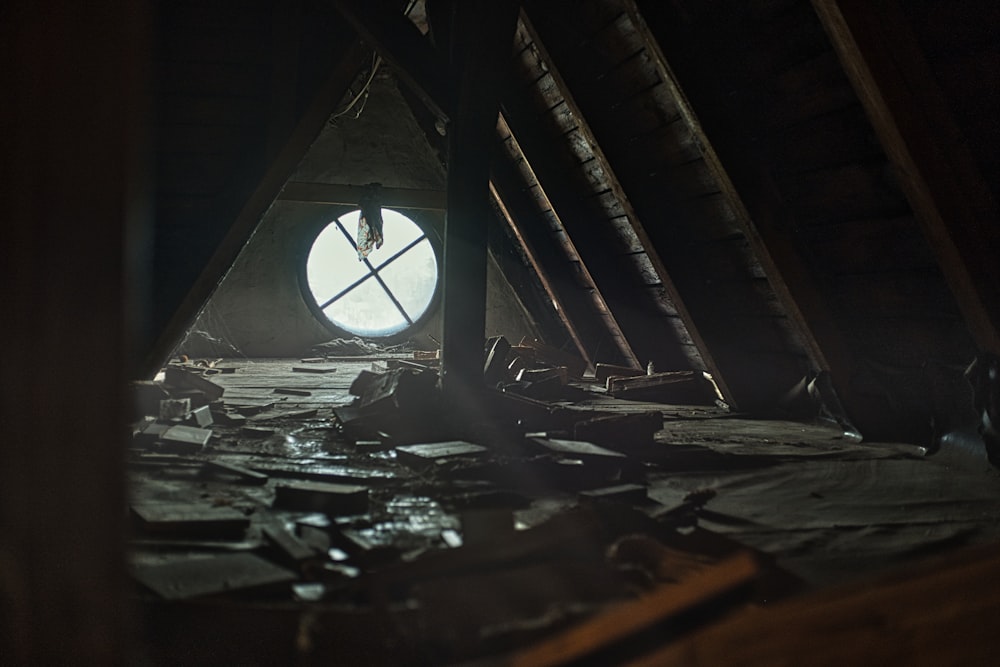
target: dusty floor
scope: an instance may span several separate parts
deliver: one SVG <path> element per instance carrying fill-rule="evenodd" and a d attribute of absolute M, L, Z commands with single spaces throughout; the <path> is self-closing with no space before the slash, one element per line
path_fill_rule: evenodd
<path fill-rule="evenodd" d="M 616 413 L 660 412 L 665 421 L 654 442 L 637 448 L 621 447 L 626 457 L 516 455 L 505 449 L 425 467 L 402 459 L 394 448 L 373 443 L 365 452 L 342 433 L 333 409 L 353 401 L 348 388 L 361 370 L 372 369 L 373 359 L 328 361 L 329 373 L 296 372 L 300 360 L 239 359 L 217 364 L 236 371 L 210 375 L 224 390 L 224 408 L 244 415 L 246 423 L 212 423 L 213 437 L 201 451 L 179 454 L 138 446 L 131 456 L 132 509 L 168 506 L 203 515 L 199 530 L 185 533 L 181 524 L 136 521 L 131 557 L 146 618 L 151 662 L 187 656 L 192 663 L 241 658 L 224 642 L 221 617 L 244 618 L 242 648 L 253 662 L 281 643 L 300 662 L 344 655 L 368 664 L 431 664 L 501 653 L 656 583 L 658 575 L 643 556 L 629 560 L 622 545 L 637 534 L 703 559 L 746 546 L 758 551 L 770 567 L 769 582 L 756 592 L 754 602 L 767 605 L 770 596 L 850 581 L 945 550 L 1000 539 L 1000 477 L 981 456 L 947 451 L 925 458 L 923 448 L 907 443 L 855 443 L 827 425 L 743 419 L 713 407 L 670 406 L 612 399 L 586 386 L 567 409 Z M 318 481 L 367 488 L 367 507 L 319 514 L 276 499 L 276 488 Z M 616 501 L 596 499 L 587 491 L 630 484 Z M 294 536 L 292 547 L 276 545 L 274 534 Z M 208 461 L 237 466 L 237 471 L 206 467 Z M 240 477 L 239 469 L 255 472 L 258 478 Z"/>

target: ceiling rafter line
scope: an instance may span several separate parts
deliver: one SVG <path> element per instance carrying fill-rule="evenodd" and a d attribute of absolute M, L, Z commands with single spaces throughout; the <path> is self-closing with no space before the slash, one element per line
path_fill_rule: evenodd
<path fill-rule="evenodd" d="M 150 377 L 159 369 L 190 323 L 196 319 L 233 263 L 302 157 L 318 135 L 355 77 L 368 63 L 372 50 L 356 39 L 345 46 L 341 55 L 285 142 L 245 200 L 236 218 L 186 295 L 151 346 L 142 364 L 141 373 Z"/>
<path fill-rule="evenodd" d="M 1000 354 L 1000 272 L 996 260 L 998 206 L 974 157 L 899 3 L 895 2 L 863 3 L 841 0 L 812 0 L 813 6 L 866 113 L 891 163 L 897 168 L 900 185 L 928 241 L 974 339 L 981 348 Z"/>
<path fill-rule="evenodd" d="M 593 361 L 604 348 L 611 347 L 617 349 L 603 314 L 596 309 L 590 293 L 592 288 L 582 286 L 569 268 L 571 264 L 578 261 L 562 243 L 565 232 L 552 230 L 550 224 L 542 218 L 547 214 L 540 211 L 538 202 L 525 185 L 524 176 L 503 149 L 506 138 L 498 127 L 498 140 L 491 166 L 491 175 L 493 183 L 524 240 L 520 247 L 525 254 L 532 251 L 563 308 L 586 352 L 585 357 Z"/>
<path fill-rule="evenodd" d="M 558 316 L 581 356 L 589 366 L 594 366 L 594 361 L 582 339 L 578 330 L 568 313 L 562 299 L 556 291 L 549 277 L 547 272 L 541 264 L 536 250 L 533 245 L 529 243 L 519 225 L 498 191 L 492 178 L 489 185 L 491 194 L 514 237 L 524 253 L 552 304 Z"/>
<path fill-rule="evenodd" d="M 553 204 L 536 172 L 531 163 L 523 152 L 516 135 L 510 126 L 507 116 L 507 112 L 503 110 L 500 115 L 500 122 L 503 132 L 509 135 L 512 146 L 522 161 L 523 169 L 527 170 L 537 185 L 539 195 L 543 200 L 564 233 L 563 243 L 569 246 L 574 254 L 578 257 L 582 276 L 586 283 L 592 286 L 596 304 L 603 312 L 612 338 L 616 340 L 622 354 L 638 369 L 641 365 L 640 361 L 608 303 L 602 291 L 595 280 L 586 262 L 580 254 L 579 250 L 557 209 Z"/>
<path fill-rule="evenodd" d="M 751 150 L 732 136 L 728 136 L 727 164 L 719 155 L 716 142 L 710 139 L 686 92 L 681 86 L 664 48 L 646 20 L 651 3 L 645 1 L 623 0 L 636 30 L 645 44 L 664 83 L 670 89 L 682 117 L 700 147 L 706 163 L 721 187 L 725 199 L 735 213 L 736 220 L 801 341 L 815 370 L 829 371 L 835 389 L 857 426 L 875 422 L 879 417 L 854 390 L 855 360 L 840 329 L 789 231 L 796 226 L 792 214 L 783 203 L 767 167 L 759 164 Z M 685 26 L 672 26 L 672 35 L 678 38 L 673 47 L 679 51 L 690 46 L 691 37 L 684 34 Z M 704 83 L 703 97 L 712 97 L 711 83 Z M 737 171 L 743 188 L 738 189 L 733 175 Z M 744 200 L 744 193 L 751 193 L 752 201 Z M 716 120 L 717 130 L 722 122 Z"/>
<path fill-rule="evenodd" d="M 453 101 L 446 94 L 448 86 L 444 76 L 445 68 L 428 41 L 411 22 L 407 21 L 405 17 L 388 12 L 378 14 L 365 4 L 346 0 L 335 0 L 337 6 L 345 16 L 399 74 L 401 79 L 432 111 L 444 117 L 448 117 Z M 595 285 L 594 307 L 600 309 L 605 329 L 626 361 L 638 367 L 640 363 L 607 303 Z M 507 105 L 519 92 L 511 80 L 501 85 L 501 106 Z M 524 159 L 524 165 L 530 168 L 528 161 Z"/>
<path fill-rule="evenodd" d="M 661 284 L 671 300 L 688 334 L 694 343 L 706 368 L 713 376 L 727 401 L 733 402 L 733 398 L 724 377 L 696 326 L 683 300 L 624 188 L 618 178 L 616 172 L 598 140 L 548 51 L 539 37 L 526 11 L 522 9 L 521 22 L 536 46 L 537 52 L 544 62 L 570 111 L 575 117 L 579 130 L 591 147 L 593 158 L 604 172 L 610 191 L 618 201 L 631 228 L 650 261 Z"/>

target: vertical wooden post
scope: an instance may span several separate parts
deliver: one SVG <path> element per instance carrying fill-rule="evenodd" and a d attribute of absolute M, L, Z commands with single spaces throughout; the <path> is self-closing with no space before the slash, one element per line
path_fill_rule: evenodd
<path fill-rule="evenodd" d="M 0 297 L 4 312 L 0 335 L 0 420 L 4 435 L 0 456 L 0 661 L 6 664 L 123 664 L 126 660 L 125 604 L 127 585 L 124 549 L 126 377 L 126 271 L 131 258 L 125 245 L 144 202 L 143 154 L 150 37 L 147 3 L 122 0 L 93 4 L 64 0 L 43 3 L 15 0 L 0 7 L 0 89 L 5 92 L 0 111 L 0 187 L 4 204 L 0 228 Z"/>
<path fill-rule="evenodd" d="M 497 85 L 509 60 L 518 7 L 515 1 L 463 0 L 450 3 L 450 25 L 447 31 L 437 31 L 450 35 L 447 43 L 437 45 L 447 49 L 452 114 L 448 129 L 448 177 L 444 251 L 442 383 L 446 396 L 457 398 L 467 396 L 482 387 L 483 356 L 486 306 L 487 220 L 491 213 L 489 206 L 490 149 L 494 141 L 498 107 Z"/>

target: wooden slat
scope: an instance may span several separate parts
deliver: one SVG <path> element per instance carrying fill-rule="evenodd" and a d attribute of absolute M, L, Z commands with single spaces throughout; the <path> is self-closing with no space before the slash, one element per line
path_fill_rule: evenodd
<path fill-rule="evenodd" d="M 812 4 L 829 35 L 847 73 L 872 122 L 886 152 L 899 173 L 901 185 L 932 248 L 937 252 L 940 265 L 978 346 L 1000 354 L 1000 265 L 994 251 L 1000 244 L 997 205 L 959 131 L 899 6 L 893 1 L 874 3 L 850 0 L 813 0 Z"/>
<path fill-rule="evenodd" d="M 609 194 L 621 211 L 608 212 L 611 219 L 624 217 L 629 224 L 632 233 L 643 249 L 651 275 L 643 275 L 644 284 L 653 284 L 657 282 L 662 285 L 690 338 L 697 346 L 705 368 L 714 376 L 726 400 L 733 400 L 725 379 L 713 359 L 711 353 L 694 323 L 680 294 L 649 237 L 644 225 L 595 134 L 541 39 L 530 18 L 530 13 L 524 11 L 521 17 L 522 25 L 534 42 L 540 59 L 546 63 L 567 107 L 575 118 L 578 125 L 577 130 L 590 147 L 594 160 L 610 190 Z M 634 345 L 642 358 L 668 363 L 675 369 L 680 369 L 679 364 L 688 360 L 666 358 L 664 354 L 653 349 L 643 349 L 640 345 L 643 341 L 637 338 Z M 663 340 L 649 341 L 659 347 L 663 346 Z"/>
<path fill-rule="evenodd" d="M 829 370 L 840 399 L 861 428 L 880 423 L 881 415 L 870 412 L 864 401 L 853 393 L 851 382 L 854 372 L 853 359 L 846 343 L 797 247 L 791 232 L 795 225 L 768 172 L 755 156 L 755 150 L 728 123 L 724 103 L 725 95 L 712 81 L 706 80 L 703 68 L 697 76 L 695 35 L 689 26 L 672 20 L 651 2 L 627 0 L 634 21 L 639 25 L 649 48 L 660 64 L 663 77 L 674 89 L 688 123 L 704 148 L 705 158 L 715 172 L 727 199 L 738 214 L 738 219 L 754 252 L 817 369 Z M 648 17 L 657 17 L 660 34 L 655 37 L 647 22 Z M 674 68 L 683 65 L 687 78 L 683 90 Z M 693 91 L 698 101 L 688 101 Z"/>

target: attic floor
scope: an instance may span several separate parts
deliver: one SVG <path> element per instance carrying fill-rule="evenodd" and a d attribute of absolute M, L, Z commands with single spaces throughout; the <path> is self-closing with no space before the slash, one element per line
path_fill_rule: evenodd
<path fill-rule="evenodd" d="M 585 456 L 582 465 L 539 466 L 492 454 L 427 470 L 405 465 L 393 450 L 360 452 L 337 431 L 333 408 L 351 403 L 348 387 L 361 370 L 371 369 L 373 359 L 331 360 L 335 373 L 294 372 L 298 359 L 230 359 L 216 366 L 236 370 L 210 377 L 223 388 L 225 408 L 246 413 L 246 425 L 213 424 L 214 437 L 201 452 L 178 455 L 135 448 L 130 463 L 132 507 L 182 506 L 192 510 L 234 509 L 250 523 L 234 535 L 208 531 L 194 536 L 154 531 L 137 521 L 131 548 L 133 570 L 141 581 L 177 575 L 172 589 L 138 586 L 152 664 L 184 657 L 186 665 L 225 659 L 270 662 L 277 644 L 303 665 L 302 656 L 349 656 L 366 664 L 425 664 L 479 657 L 486 649 L 504 652 L 656 581 L 648 560 L 606 559 L 610 545 L 630 534 L 641 534 L 702 559 L 748 547 L 761 553 L 774 577 L 754 595 L 759 605 L 794 590 L 839 584 L 953 548 L 1000 540 L 1000 477 L 983 458 L 951 451 L 925 458 L 923 449 L 912 444 L 854 443 L 828 425 L 744 419 L 711 407 L 670 406 L 612 399 L 589 387 L 565 408 L 609 412 L 659 411 L 665 420 L 652 446 L 611 465 Z M 332 518 L 334 526 L 313 533 L 338 536 L 331 544 L 309 542 L 316 559 L 292 563 L 263 532 L 278 525 L 303 538 L 302 525 L 321 520 L 314 513 L 273 508 L 276 485 L 297 485 L 305 481 L 331 482 L 368 488 L 368 510 Z M 541 555 L 499 564 L 502 542 L 540 526 L 558 535 L 568 516 L 585 523 L 588 513 L 598 518 L 599 529 L 592 534 L 595 558 L 569 558 L 538 548 Z M 165 574 L 163 565 L 206 565 L 222 555 L 256 553 L 292 574 L 271 587 L 240 591 L 240 573 Z M 456 553 L 454 575 L 447 566 L 400 593 L 392 586 L 410 578 L 407 569 L 438 550 Z M 587 502 L 579 491 L 628 483 L 646 488 L 622 503 Z M 212 461 L 264 473 L 268 480 L 262 484 L 205 464 Z M 501 536 L 472 538 L 473 522 L 494 527 Z M 511 471 L 545 478 L 540 484 L 512 480 Z M 511 510 L 516 532 L 504 532 L 503 517 Z M 231 577 L 227 586 L 203 581 L 213 577 Z M 239 650 L 222 638 L 239 637 Z"/>

